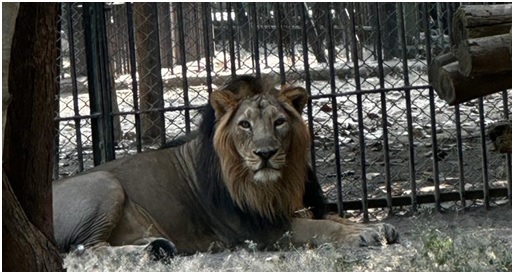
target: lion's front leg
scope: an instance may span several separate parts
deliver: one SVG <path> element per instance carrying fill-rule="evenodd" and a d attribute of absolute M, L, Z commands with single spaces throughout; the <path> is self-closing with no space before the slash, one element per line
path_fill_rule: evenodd
<path fill-rule="evenodd" d="M 374 246 L 397 243 L 399 236 L 396 230 L 392 225 L 386 224 L 373 224 L 369 225 L 353 223 L 340 218 L 337 220 L 318 220 L 295 218 L 292 222 L 292 241 L 294 245 L 300 246 L 308 244 L 317 246 L 326 243 L 333 243 L 337 246 Z"/>

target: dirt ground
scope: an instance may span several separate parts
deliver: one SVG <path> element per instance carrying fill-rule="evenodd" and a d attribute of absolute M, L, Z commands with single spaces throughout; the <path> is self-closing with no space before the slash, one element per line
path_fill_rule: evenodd
<path fill-rule="evenodd" d="M 114 253 L 102 253 L 87 251 L 81 255 L 68 255 L 65 259 L 65 267 L 70 271 L 227 271 L 403 271 L 512 271 L 512 209 L 510 203 L 497 205 L 488 210 L 481 206 L 462 211 L 453 211 L 445 213 L 438 213 L 428 208 L 422 209 L 416 214 L 389 217 L 384 221 L 395 226 L 401 234 L 400 243 L 388 246 L 363 248 L 359 247 L 338 248 L 328 245 L 312 249 L 303 248 L 272 252 L 262 252 L 253 250 L 250 243 L 247 248 L 213 254 L 201 253 L 191 256 L 181 256 L 174 259 L 168 264 L 150 261 L 145 255 L 138 254 L 127 256 Z"/>

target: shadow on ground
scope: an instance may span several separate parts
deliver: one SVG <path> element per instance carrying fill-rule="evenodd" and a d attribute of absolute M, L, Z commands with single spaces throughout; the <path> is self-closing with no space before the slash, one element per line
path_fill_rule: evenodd
<path fill-rule="evenodd" d="M 389 246 L 370 248 L 337 248 L 327 245 L 312 249 L 304 248 L 292 248 L 286 251 L 270 252 L 253 251 L 251 245 L 243 249 L 213 254 L 205 253 L 175 258 L 167 265 L 149 260 L 146 256 L 88 251 L 81 255 L 68 255 L 65 259 L 65 267 L 70 271 L 198 271 L 202 272 L 215 271 L 512 271 L 512 209 L 510 203 L 486 210 L 482 207 L 470 209 L 464 212 L 437 213 L 430 209 L 422 210 L 418 214 L 408 217 L 391 216 L 385 221 L 396 226 L 401 235 L 400 243 Z"/>

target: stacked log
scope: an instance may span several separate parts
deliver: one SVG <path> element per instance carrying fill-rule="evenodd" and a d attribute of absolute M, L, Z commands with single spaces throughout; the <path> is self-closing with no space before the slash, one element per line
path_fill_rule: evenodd
<path fill-rule="evenodd" d="M 431 63 L 429 70 L 430 81 L 440 98 L 444 99 L 448 104 L 453 105 L 464 102 L 483 96 L 512 88 L 511 33 L 512 4 L 504 5 L 483 5 L 461 6 L 456 12 L 453 18 L 452 33 L 452 51 L 437 57 Z"/>

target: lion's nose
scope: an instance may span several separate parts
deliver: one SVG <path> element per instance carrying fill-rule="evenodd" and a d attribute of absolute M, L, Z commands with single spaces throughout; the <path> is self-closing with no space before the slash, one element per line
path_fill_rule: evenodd
<path fill-rule="evenodd" d="M 260 157 L 264 160 L 269 160 L 272 156 L 276 154 L 278 150 L 276 149 L 258 149 L 260 150 L 256 150 L 252 152 Z"/>

